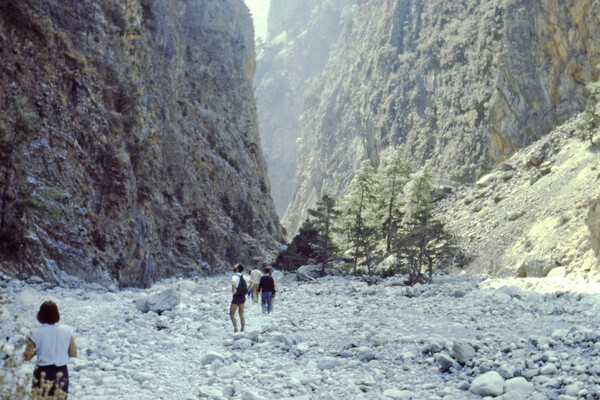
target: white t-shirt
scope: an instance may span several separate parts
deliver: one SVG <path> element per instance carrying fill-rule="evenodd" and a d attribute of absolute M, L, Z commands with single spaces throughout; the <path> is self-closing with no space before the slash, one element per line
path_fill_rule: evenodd
<path fill-rule="evenodd" d="M 44 366 L 49 365 L 63 366 L 67 364 L 69 360 L 68 350 L 72 336 L 71 330 L 56 323 L 52 325 L 44 324 L 37 328 L 29 337 L 35 345 L 35 349 L 37 358 L 36 365 Z"/>
<path fill-rule="evenodd" d="M 256 269 L 255 269 L 251 271 L 250 276 L 250 281 L 257 284 L 259 283 L 261 276 L 262 278 L 262 273 L 260 270 Z"/>

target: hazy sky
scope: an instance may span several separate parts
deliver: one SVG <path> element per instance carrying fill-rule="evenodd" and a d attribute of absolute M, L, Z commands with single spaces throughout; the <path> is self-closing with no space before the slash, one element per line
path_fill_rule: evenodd
<path fill-rule="evenodd" d="M 267 34 L 267 24 L 268 12 L 270 0 L 244 0 L 250 10 L 254 20 L 255 32 L 256 38 L 262 38 L 263 42 L 266 38 Z"/>

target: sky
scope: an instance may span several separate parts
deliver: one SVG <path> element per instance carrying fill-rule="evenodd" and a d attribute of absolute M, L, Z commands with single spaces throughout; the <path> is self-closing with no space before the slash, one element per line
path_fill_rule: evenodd
<path fill-rule="evenodd" d="M 255 32 L 255 39 L 261 38 L 263 41 L 266 40 L 267 32 L 267 26 L 268 12 L 270 0 L 244 0 L 246 4 L 250 10 L 254 20 Z"/>

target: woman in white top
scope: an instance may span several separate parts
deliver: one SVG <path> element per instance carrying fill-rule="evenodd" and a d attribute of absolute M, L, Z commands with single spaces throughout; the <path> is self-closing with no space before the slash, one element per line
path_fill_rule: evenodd
<path fill-rule="evenodd" d="M 69 329 L 58 324 L 60 317 L 57 305 L 52 301 L 46 301 L 40 307 L 37 318 L 42 325 L 35 330 L 29 336 L 23 358 L 27 361 L 37 356 L 33 385 L 34 391 L 43 398 L 64 393 L 66 400 L 68 392 L 69 382 L 67 365 L 69 358 L 77 356 L 77 349 L 72 333 Z"/>

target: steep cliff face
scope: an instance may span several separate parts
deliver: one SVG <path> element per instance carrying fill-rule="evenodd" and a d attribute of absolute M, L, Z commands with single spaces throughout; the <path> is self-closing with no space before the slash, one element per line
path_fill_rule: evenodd
<path fill-rule="evenodd" d="M 585 101 L 585 85 L 598 77 L 594 67 L 600 60 L 599 2 L 591 0 L 550 1 L 546 0 L 463 0 L 450 2 L 441 0 L 367 0 L 360 3 L 357 16 L 345 41 L 336 51 L 324 71 L 307 92 L 298 160 L 297 189 L 283 222 L 287 229 L 294 232 L 309 207 L 324 193 L 341 194 L 361 161 L 368 158 L 376 164 L 381 151 L 390 145 L 404 143 L 416 164 L 432 158 L 440 176 L 464 182 L 472 181 L 498 162 L 505 160 L 521 148 L 532 143 L 583 108 Z"/>
<path fill-rule="evenodd" d="M 283 216 L 295 189 L 297 142 L 301 135 L 300 117 L 302 113 L 305 93 L 311 79 L 321 72 L 329 58 L 333 46 L 338 40 L 343 29 L 355 10 L 352 6 L 356 0 L 289 0 L 285 1 L 272 1 L 269 9 L 268 40 L 257 49 L 257 71 L 255 83 L 261 136 L 273 189 L 272 193 L 278 214 Z"/>
<path fill-rule="evenodd" d="M 0 262 L 4 271 L 22 276 L 37 274 L 49 280 L 67 280 L 69 275 L 95 281 L 117 279 L 120 285 L 147 285 L 158 277 L 199 272 L 208 273 L 222 268 L 228 263 L 269 257 L 283 236 L 269 193 L 269 183 L 261 151 L 251 82 L 254 72 L 253 28 L 247 9 L 241 0 L 210 1 L 196 0 L 100 0 L 22 1 L 0 0 L 0 89 L 3 94 L 0 132 L 3 146 L 9 143 L 10 157 L 2 157 L 1 174 L 3 233 L 5 237 Z"/>

